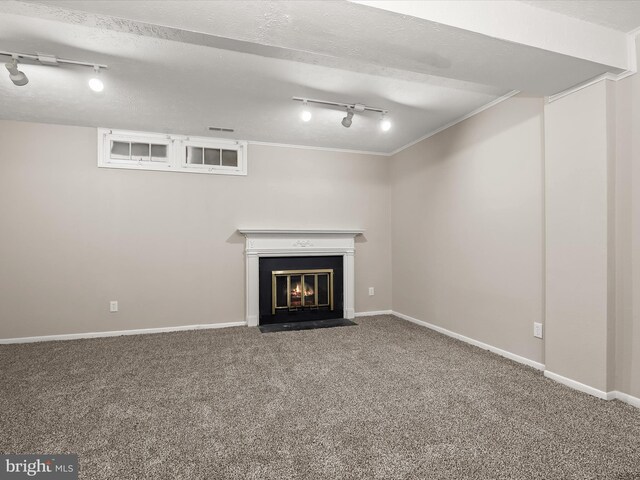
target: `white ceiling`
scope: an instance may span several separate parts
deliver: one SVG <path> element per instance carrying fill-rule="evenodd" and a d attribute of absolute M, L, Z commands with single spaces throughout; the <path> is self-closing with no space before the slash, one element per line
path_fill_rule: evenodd
<path fill-rule="evenodd" d="M 526 3 L 539 8 L 545 9 L 592 23 L 604 26 L 622 32 L 628 32 L 633 30 L 639 26 L 638 21 L 640 17 L 640 2 L 635 0 L 624 0 L 620 1 L 602 0 L 521 0 Z"/>
<path fill-rule="evenodd" d="M 508 38 L 509 32 L 497 31 L 493 36 L 479 28 L 457 26 L 450 22 L 428 20 L 420 11 L 415 15 L 341 1 L 280 2 L 276 1 L 197 2 L 191 1 L 53 1 L 45 2 L 0 1 L 0 50 L 47 53 L 77 60 L 109 64 L 109 68 L 103 75 L 107 88 L 99 95 L 85 88 L 90 69 L 22 65 L 31 82 L 25 87 L 15 87 L 4 74 L 0 74 L 0 118 L 213 136 L 207 129 L 209 125 L 234 128 L 237 132 L 223 136 L 247 140 L 390 153 L 515 89 L 546 96 L 606 72 L 624 72 L 626 56 L 616 50 L 625 38 L 583 22 L 566 28 L 585 26 L 585 38 L 595 37 L 599 44 L 612 48 L 581 55 L 579 51 L 555 50 L 532 39 Z M 299 104 L 289 100 L 293 95 L 349 103 L 359 102 L 389 110 L 394 128 L 385 134 L 377 129 L 378 116 L 370 113 L 357 115 L 350 130 L 339 125 L 344 112 L 316 107 L 309 125 L 298 121 Z M 551 12 L 557 22 L 569 17 Z M 548 41 L 548 33 L 540 33 Z"/>

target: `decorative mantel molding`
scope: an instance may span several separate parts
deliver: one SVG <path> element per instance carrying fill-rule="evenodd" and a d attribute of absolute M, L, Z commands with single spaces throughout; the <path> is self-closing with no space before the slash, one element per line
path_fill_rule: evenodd
<path fill-rule="evenodd" d="M 310 229 L 306 230 L 296 229 L 238 229 L 238 232 L 246 237 L 245 253 L 246 257 L 246 318 L 248 326 L 257 326 L 259 322 L 259 258 L 267 256 L 343 256 L 344 260 L 343 275 L 344 291 L 343 298 L 345 319 L 355 318 L 355 288 L 354 269 L 355 237 L 365 231 L 360 229 Z"/>
<path fill-rule="evenodd" d="M 246 236 L 251 235 L 330 235 L 349 235 L 352 237 L 365 233 L 363 229 L 238 229 L 238 232 Z"/>

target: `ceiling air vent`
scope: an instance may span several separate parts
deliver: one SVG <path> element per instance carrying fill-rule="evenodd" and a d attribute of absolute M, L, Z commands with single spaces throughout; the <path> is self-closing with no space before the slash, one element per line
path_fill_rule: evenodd
<path fill-rule="evenodd" d="M 207 128 L 211 131 L 224 132 L 234 132 L 234 129 L 230 128 L 216 127 L 211 126 Z"/>

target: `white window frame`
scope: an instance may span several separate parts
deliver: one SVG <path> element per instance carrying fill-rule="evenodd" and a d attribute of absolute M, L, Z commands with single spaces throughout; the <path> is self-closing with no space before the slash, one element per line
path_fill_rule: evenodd
<path fill-rule="evenodd" d="M 143 170 L 225 175 L 247 175 L 247 141 L 178 135 L 98 128 L 98 167 Z M 158 144 L 167 146 L 167 162 L 142 161 L 115 159 L 111 158 L 111 141 Z M 190 165 L 186 163 L 186 150 L 187 146 L 237 151 L 238 166 Z"/>
<path fill-rule="evenodd" d="M 240 142 L 232 140 L 201 137 L 185 137 L 175 142 L 178 151 L 177 155 L 181 169 L 188 171 L 202 173 L 210 173 L 228 175 L 246 175 L 246 142 Z M 187 164 L 186 151 L 187 147 L 193 147 L 237 151 L 237 156 L 238 166 L 195 165 Z"/>
<path fill-rule="evenodd" d="M 98 129 L 98 166 L 103 167 L 149 170 L 170 171 L 173 169 L 173 159 L 174 141 L 167 135 L 139 132 L 124 131 L 105 129 Z M 167 158 L 165 162 L 138 161 L 132 160 L 112 159 L 110 154 L 111 144 L 112 141 L 161 144 L 167 146 Z"/>

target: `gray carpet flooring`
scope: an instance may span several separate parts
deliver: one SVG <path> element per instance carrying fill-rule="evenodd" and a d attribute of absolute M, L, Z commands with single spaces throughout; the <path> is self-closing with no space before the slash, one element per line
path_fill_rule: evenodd
<path fill-rule="evenodd" d="M 540 372 L 391 316 L 360 318 L 356 327 L 263 334 L 256 328 L 236 328 L 31 344 L 0 346 L 2 389 L 0 396 L 0 450 L 4 453 L 78 453 L 82 479 L 593 479 L 640 479 L 640 410 L 617 401 L 605 402 L 545 379 Z"/>

